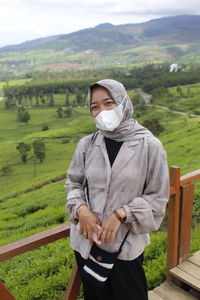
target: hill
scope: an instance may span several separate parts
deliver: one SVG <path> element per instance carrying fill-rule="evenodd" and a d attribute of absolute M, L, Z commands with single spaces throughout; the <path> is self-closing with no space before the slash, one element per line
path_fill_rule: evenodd
<path fill-rule="evenodd" d="M 112 49 L 119 46 L 135 45 L 139 43 L 148 42 L 154 37 L 155 38 L 161 37 L 165 40 L 170 41 L 173 37 L 178 42 L 182 42 L 184 37 L 186 44 L 197 40 L 197 35 L 200 31 L 200 16 L 185 15 L 183 16 L 168 17 L 152 20 L 144 23 L 120 25 L 113 25 L 109 23 L 100 24 L 95 27 L 82 30 L 68 34 L 65 34 L 38 39 L 22 43 L 18 45 L 8 46 L 0 48 L 0 52 L 22 50 L 44 49 L 51 50 L 65 50 L 66 48 L 78 52 L 83 50 L 92 49 L 101 51 L 107 49 Z"/>
<path fill-rule="evenodd" d="M 27 125 L 17 121 L 17 108 L 9 110 L 5 110 L 3 101 L 0 102 L 0 127 L 3 128 L 0 140 L 0 154 L 1 152 L 0 162 L 1 166 L 6 163 L 11 164 L 13 168 L 12 174 L 8 176 L 7 181 L 5 177 L 1 177 L 0 188 L 1 188 L 0 199 L 6 198 L 14 194 L 18 194 L 26 189 L 58 176 L 65 174 L 73 152 L 77 142 L 82 136 L 95 132 L 96 128 L 89 115 L 88 109 L 83 107 L 76 107 L 72 108 L 72 115 L 69 117 L 58 118 L 56 112 L 57 106 L 46 108 L 42 106 L 30 107 L 29 111 L 31 118 Z M 166 147 L 167 151 L 170 151 L 169 160 L 169 165 L 180 165 L 183 173 L 189 172 L 197 168 L 196 163 L 200 150 L 199 129 L 199 118 L 189 118 L 186 116 L 176 115 L 164 110 L 158 110 L 153 107 L 140 108 L 135 105 L 135 117 L 141 123 L 150 119 L 160 119 L 165 130 L 160 137 Z M 34 163 L 32 150 L 30 151 L 26 164 L 22 164 L 19 152 L 15 149 L 19 142 L 24 142 L 30 144 L 36 139 L 41 139 L 45 142 L 47 150 L 45 162 L 37 164 L 37 173 L 35 177 L 34 172 Z M 64 105 L 65 101 L 64 95 L 59 94 L 55 96 L 55 104 Z M 44 124 L 48 125 L 48 131 L 41 130 Z M 129 91 L 130 98 L 134 97 L 134 91 Z M 182 144 L 183 136 L 187 138 L 187 143 Z M 70 101 L 73 101 L 73 95 L 70 95 Z M 195 143 L 196 146 L 191 147 Z"/>
<path fill-rule="evenodd" d="M 54 64 L 62 63 L 66 62 L 71 63 L 84 64 L 84 67 L 94 66 L 102 66 L 150 62 L 157 60 L 161 61 L 170 60 L 168 61 L 199 62 L 200 56 L 200 42 L 198 37 L 200 32 L 200 15 L 183 15 L 181 16 L 168 17 L 152 20 L 147 22 L 136 24 L 114 25 L 107 23 L 99 25 L 95 27 L 82 30 L 68 34 L 57 35 L 25 42 L 18 45 L 13 45 L 0 48 L 0 58 L 1 68 L 7 66 L 9 70 L 36 68 L 73 68 L 77 67 L 68 65 L 64 66 L 60 65 L 55 66 Z M 78 65 L 77 68 L 82 67 Z"/>
<path fill-rule="evenodd" d="M 67 221 L 65 210 L 65 200 L 66 196 L 64 186 L 65 180 L 50 184 L 30 193 L 22 193 L 23 190 L 57 175 L 65 173 L 77 142 L 80 137 L 96 130 L 94 123 L 90 119 L 87 108 L 73 108 L 72 118 L 57 118 L 55 114 L 55 108 L 35 108 L 29 110 L 32 117 L 27 125 L 16 123 L 16 110 L 5 111 L 3 103 L 0 104 L 0 127 L 4 128 L 0 143 L 1 159 L 12 164 L 15 171 L 8 177 L 8 183 L 2 176 L 0 181 L 1 198 L 17 193 L 16 198 L 10 198 L 0 203 L 0 229 L 1 237 L 0 246 L 45 230 Z M 4 262 L 1 265 L 0 276 L 17 299 L 24 300 L 58 300 L 63 299 L 63 294 L 70 276 L 72 266 L 74 262 L 73 253 L 69 246 L 69 239 L 62 239 Z M 198 118 L 188 118 L 165 111 L 148 108 L 140 112 L 136 107 L 134 117 L 138 119 L 140 123 L 150 118 L 156 118 L 162 121 L 165 130 L 159 137 L 162 141 L 168 153 L 169 165 L 175 164 L 181 166 L 183 174 L 198 168 L 197 164 L 200 153 L 200 141 L 199 132 L 200 124 Z M 151 233 L 151 245 L 145 249 L 145 269 L 150 289 L 160 284 L 165 277 L 166 267 L 166 232 Z M 25 165 L 20 162 L 20 157 L 15 148 L 18 142 L 23 141 L 30 144 L 33 139 L 41 137 L 47 145 L 47 157 L 45 161 L 37 166 L 37 177 L 33 176 L 33 162 L 30 158 Z M 200 246 L 199 236 L 200 232 L 198 226 L 192 234 L 191 251 L 197 251 Z M 196 188 L 195 220 L 200 217 L 198 186 Z M 44 122 L 48 123 L 50 128 L 48 131 L 41 131 L 41 126 Z M 129 91 L 129 95 L 133 96 L 133 91 Z"/>

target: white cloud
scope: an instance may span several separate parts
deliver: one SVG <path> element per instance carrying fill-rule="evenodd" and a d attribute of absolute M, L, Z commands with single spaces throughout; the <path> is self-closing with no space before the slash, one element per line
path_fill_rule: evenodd
<path fill-rule="evenodd" d="M 78 30 L 98 25 L 100 23 L 109 22 L 115 24 L 135 23 L 150 20 L 150 19 L 164 16 L 182 14 L 200 14 L 200 0 L 172 0 L 149 0 L 144 2 L 140 0 L 72 0 L 28 0 L 0 0 L 0 46 L 17 43 L 37 38 L 51 35 L 67 33 Z"/>

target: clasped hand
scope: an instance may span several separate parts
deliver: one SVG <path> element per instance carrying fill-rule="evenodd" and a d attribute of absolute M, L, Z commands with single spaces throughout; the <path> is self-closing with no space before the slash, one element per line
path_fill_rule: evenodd
<path fill-rule="evenodd" d="M 106 218 L 102 224 L 101 224 L 99 219 L 97 218 L 95 214 L 90 211 L 87 206 L 83 205 L 79 209 L 78 213 L 79 219 L 79 233 L 84 235 L 85 239 L 86 237 L 92 244 L 94 241 L 94 232 L 96 235 L 97 239 L 99 243 L 104 244 L 113 243 L 115 239 L 115 237 L 121 223 L 116 217 L 114 214 L 112 214 Z"/>

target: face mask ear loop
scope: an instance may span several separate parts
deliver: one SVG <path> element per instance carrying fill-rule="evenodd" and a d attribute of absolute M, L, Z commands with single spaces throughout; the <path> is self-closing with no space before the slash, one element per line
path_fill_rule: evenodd
<path fill-rule="evenodd" d="M 126 92 L 125 95 L 122 101 L 117 107 L 120 105 L 121 105 L 124 112 L 124 108 L 122 104 L 123 104 L 123 101 L 124 103 L 127 96 Z"/>

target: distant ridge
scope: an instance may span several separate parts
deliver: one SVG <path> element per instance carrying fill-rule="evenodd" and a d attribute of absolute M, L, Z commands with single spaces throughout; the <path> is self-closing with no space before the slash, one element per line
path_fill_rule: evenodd
<path fill-rule="evenodd" d="M 88 50 L 93 51 L 93 64 L 99 63 L 108 56 L 114 58 L 109 60 L 112 65 L 119 57 L 119 64 L 123 61 L 127 63 L 132 63 L 146 61 L 147 59 L 152 60 L 172 60 L 181 58 L 186 59 L 191 59 L 200 57 L 200 15 L 180 15 L 169 17 L 159 18 L 146 22 L 135 24 L 115 25 L 108 23 L 100 24 L 94 27 L 85 29 L 67 34 L 56 35 L 37 39 L 14 45 L 7 46 L 0 48 L 0 52 L 21 51 L 29 51 L 33 50 L 41 53 L 46 50 L 51 51 L 65 51 L 65 61 L 90 64 L 89 58 L 84 58 L 86 54 L 82 52 Z M 73 55 L 81 52 L 79 58 L 67 58 L 66 55 Z M 59 62 L 55 60 L 50 62 L 54 63 Z"/>
<path fill-rule="evenodd" d="M 157 37 L 164 34 L 167 35 L 176 35 L 180 40 L 179 34 L 184 33 L 187 39 L 191 39 L 185 34 L 193 33 L 200 33 L 200 15 L 182 15 L 180 16 L 168 17 L 160 18 L 145 22 L 136 24 L 114 25 L 107 23 L 100 24 L 94 27 L 85 29 L 67 34 L 50 36 L 45 38 L 40 38 L 14 45 L 7 46 L 0 48 L 0 51 L 10 51 L 40 48 L 50 48 L 55 49 L 58 42 L 60 46 L 57 48 L 64 49 L 67 47 L 77 51 L 90 48 L 97 49 L 104 47 L 105 45 L 110 47 L 113 46 L 113 42 L 118 45 L 123 43 L 130 45 L 143 40 L 145 38 Z M 108 42 L 112 41 L 112 45 Z M 101 43 L 103 40 L 103 46 Z"/>

